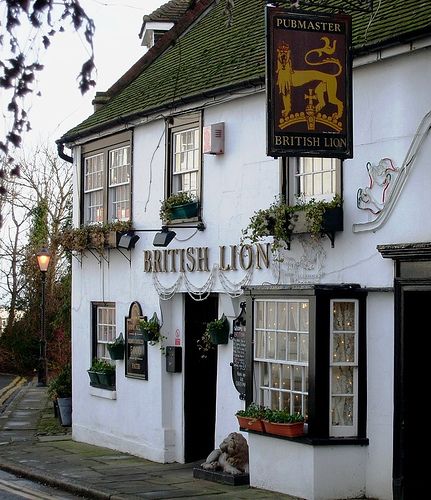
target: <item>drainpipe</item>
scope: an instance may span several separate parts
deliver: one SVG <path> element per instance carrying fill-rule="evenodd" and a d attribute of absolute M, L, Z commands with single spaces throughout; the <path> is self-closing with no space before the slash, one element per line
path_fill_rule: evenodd
<path fill-rule="evenodd" d="M 64 143 L 58 142 L 57 145 L 57 149 L 59 157 L 63 160 L 70 163 L 73 163 L 73 157 L 68 155 L 64 152 Z"/>

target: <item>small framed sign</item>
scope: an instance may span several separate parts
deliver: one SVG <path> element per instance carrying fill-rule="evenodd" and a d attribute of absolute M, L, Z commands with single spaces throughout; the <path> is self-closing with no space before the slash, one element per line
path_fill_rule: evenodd
<path fill-rule="evenodd" d="M 351 48 L 351 17 L 346 15 L 306 13 L 294 12 L 267 6 L 266 11 L 267 41 L 267 61 L 266 65 L 267 93 L 267 154 L 274 157 L 285 156 L 305 156 L 351 158 L 353 154 L 352 119 Z"/>
<path fill-rule="evenodd" d="M 129 316 L 125 318 L 125 328 L 126 336 L 125 340 L 126 344 L 125 373 L 126 377 L 138 378 L 148 380 L 148 365 L 147 344 L 144 340 L 142 331 L 139 328 L 139 320 L 143 319 L 142 310 L 138 302 L 133 302 L 130 307 L 129 312 Z"/>

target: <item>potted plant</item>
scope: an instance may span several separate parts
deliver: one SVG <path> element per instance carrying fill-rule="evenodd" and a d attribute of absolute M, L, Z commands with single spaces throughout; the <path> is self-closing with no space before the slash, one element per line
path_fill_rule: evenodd
<path fill-rule="evenodd" d="M 112 360 L 122 360 L 124 357 L 125 342 L 124 341 L 123 335 L 121 332 L 120 335 L 112 342 L 107 344 L 107 348 L 110 356 Z"/>
<path fill-rule="evenodd" d="M 66 364 L 58 374 L 58 375 L 51 380 L 48 385 L 48 396 L 52 399 L 57 401 L 58 413 L 60 417 L 61 426 L 70 426 L 72 422 L 72 377 L 70 364 Z"/>
<path fill-rule="evenodd" d="M 300 233 L 301 232 L 308 232 L 314 237 L 319 237 L 324 234 L 334 233 L 343 229 L 343 219 L 342 200 L 339 195 L 335 195 L 331 201 L 310 199 L 307 203 L 299 200 L 298 204 L 293 207 L 297 210 L 298 217 L 302 219 L 305 224 L 300 224 L 298 219 L 292 232 Z"/>
<path fill-rule="evenodd" d="M 201 338 L 197 339 L 197 346 L 201 354 L 201 358 L 206 359 L 209 351 L 214 349 L 216 345 L 228 343 L 229 329 L 229 323 L 224 313 L 221 318 L 212 321 L 206 324 L 206 328 Z"/>
<path fill-rule="evenodd" d="M 302 436 L 304 433 L 304 416 L 298 413 L 291 413 L 286 409 L 281 410 L 268 410 L 263 421 L 264 429 L 267 433 L 281 436 L 294 437 Z"/>
<path fill-rule="evenodd" d="M 235 415 L 237 417 L 240 428 L 247 430 L 252 430 L 260 432 L 264 431 L 264 427 L 263 420 L 266 417 L 267 409 L 258 405 L 252 402 L 246 409 L 242 410 L 238 410 Z"/>
<path fill-rule="evenodd" d="M 157 343 L 160 339 L 160 325 L 156 313 L 149 319 L 145 318 L 139 321 L 139 327 L 143 335 L 143 340 L 148 342 Z"/>
<path fill-rule="evenodd" d="M 214 345 L 223 344 L 228 344 L 229 327 L 229 323 L 225 315 L 222 314 L 221 318 L 212 321 L 207 324 L 206 329 L 209 334 L 211 343 Z"/>
<path fill-rule="evenodd" d="M 242 241 L 247 240 L 254 243 L 265 237 L 273 236 L 272 250 L 276 251 L 283 247 L 289 249 L 293 233 L 310 233 L 312 237 L 320 237 L 325 234 L 329 237 L 333 246 L 335 232 L 343 230 L 343 219 L 342 200 L 339 195 L 335 195 L 332 200 L 328 201 L 312 199 L 306 202 L 300 200 L 294 205 L 287 205 L 281 196 L 266 209 L 261 209 L 255 212 L 248 225 L 242 232 Z"/>
<path fill-rule="evenodd" d="M 272 250 L 276 251 L 282 247 L 289 248 L 295 220 L 294 212 L 289 206 L 284 203 L 283 197 L 278 197 L 268 208 L 255 211 L 247 227 L 242 232 L 241 242 L 247 240 L 252 243 L 256 243 L 263 238 L 273 236 L 273 241 L 271 245 Z"/>
<path fill-rule="evenodd" d="M 188 192 L 178 192 L 171 195 L 161 202 L 160 217 L 163 222 L 170 222 L 171 220 L 186 219 L 197 216 L 199 207 L 199 203 L 195 196 Z"/>
<path fill-rule="evenodd" d="M 98 387 L 107 388 L 111 389 L 115 387 L 115 375 L 116 373 L 115 366 L 107 361 L 102 359 L 94 359 L 92 363 L 91 367 L 88 371 L 89 376 L 91 385 Z"/>
<path fill-rule="evenodd" d="M 165 349 L 163 342 L 167 337 L 163 336 L 161 333 L 161 327 L 156 313 L 154 313 L 150 319 L 145 318 L 139 321 L 139 327 L 142 333 L 143 340 L 148 342 L 152 346 L 153 346 L 160 342 L 160 349 L 164 355 Z"/>
<path fill-rule="evenodd" d="M 99 376 L 98 377 L 99 370 L 98 370 L 100 362 L 101 361 L 96 358 L 94 358 L 90 368 L 87 371 L 88 374 L 90 379 L 90 384 L 94 386 L 96 386 L 100 385 Z"/>

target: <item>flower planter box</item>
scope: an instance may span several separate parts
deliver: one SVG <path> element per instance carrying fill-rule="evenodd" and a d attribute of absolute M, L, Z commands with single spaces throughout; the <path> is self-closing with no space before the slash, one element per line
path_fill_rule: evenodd
<path fill-rule="evenodd" d="M 120 240 L 121 238 L 125 233 L 126 232 L 112 230 L 112 231 L 107 232 L 105 235 L 105 247 L 110 248 L 117 248 Z"/>
<path fill-rule="evenodd" d="M 184 219 L 188 219 L 193 217 L 197 217 L 199 208 L 199 202 L 193 202 L 186 204 L 182 205 L 178 205 L 174 207 L 170 210 L 170 219 L 173 220 Z"/>
<path fill-rule="evenodd" d="M 93 371 L 91 370 L 87 370 L 87 372 L 89 376 L 91 385 L 99 385 L 99 379 L 98 372 Z"/>
<path fill-rule="evenodd" d="M 262 420 L 248 417 L 243 417 L 237 416 L 238 421 L 240 428 L 247 430 L 251 430 L 261 432 L 265 431 L 264 430 L 264 425 Z"/>
<path fill-rule="evenodd" d="M 98 372 L 99 386 L 103 386 L 105 388 L 114 388 L 115 386 L 115 373 L 104 373 Z"/>
<path fill-rule="evenodd" d="M 304 435 L 304 422 L 286 423 L 276 423 L 265 420 L 263 422 L 265 432 L 270 434 L 288 437 L 296 437 Z"/>
<path fill-rule="evenodd" d="M 122 360 L 124 357 L 124 352 L 125 348 L 124 343 L 123 344 L 107 345 L 107 348 L 109 353 L 112 360 Z"/>

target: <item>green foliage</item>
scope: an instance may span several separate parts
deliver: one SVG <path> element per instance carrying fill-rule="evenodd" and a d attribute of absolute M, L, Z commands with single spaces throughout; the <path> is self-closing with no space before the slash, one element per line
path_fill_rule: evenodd
<path fill-rule="evenodd" d="M 260 406 L 255 403 L 251 403 L 247 408 L 243 410 L 239 410 L 236 412 L 236 416 L 242 417 L 246 417 L 254 419 L 265 419 L 268 412 L 268 409 L 262 406 Z"/>
<path fill-rule="evenodd" d="M 156 313 L 155 312 L 149 320 L 145 318 L 139 321 L 139 327 L 149 342 L 149 344 L 153 346 L 160 342 L 160 350 L 165 354 L 165 348 L 163 342 L 168 338 L 161 334 L 160 328 L 160 324 Z"/>
<path fill-rule="evenodd" d="M 30 328 L 25 318 L 14 322 L 13 329 L 6 329 L 0 338 L 0 365 L 2 371 L 13 373 L 24 374 L 31 373 L 37 367 L 39 352 L 39 345 L 37 333 L 38 333 L 37 326 Z"/>
<path fill-rule="evenodd" d="M 115 365 L 114 365 L 107 361 L 103 359 L 94 358 L 92 364 L 90 368 L 90 371 L 92 371 L 100 373 L 111 374 L 115 374 L 116 370 Z"/>
<path fill-rule="evenodd" d="M 161 206 L 159 214 L 162 221 L 169 222 L 171 219 L 171 211 L 173 208 L 178 206 L 196 202 L 197 200 L 195 196 L 188 192 L 178 192 L 171 195 L 161 202 Z"/>
<path fill-rule="evenodd" d="M 70 364 L 66 364 L 56 377 L 51 379 L 48 385 L 48 395 L 51 399 L 71 397 L 72 395 L 72 373 Z"/>
<path fill-rule="evenodd" d="M 288 409 L 278 410 L 274 410 L 266 409 L 265 419 L 273 423 L 295 423 L 304 422 L 304 416 L 299 413 L 290 413 Z"/>
<path fill-rule="evenodd" d="M 90 248 L 93 248 L 102 251 L 107 245 L 108 236 L 111 231 L 122 232 L 128 232 L 132 227 L 131 221 L 116 221 L 104 224 L 94 224 L 78 227 L 80 228 L 66 228 L 59 234 L 57 242 L 60 245 L 67 251 L 72 252 L 70 251 L 82 252 Z"/>
<path fill-rule="evenodd" d="M 283 198 L 279 197 L 266 209 L 260 209 L 254 212 L 247 227 L 242 232 L 241 242 L 248 241 L 255 243 L 266 237 L 273 236 L 273 242 L 271 246 L 274 251 L 289 245 L 291 239 L 291 235 L 294 227 L 293 212 L 292 208 L 285 204 Z"/>
<path fill-rule="evenodd" d="M 224 334 L 228 333 L 229 329 L 229 324 L 227 319 L 224 313 L 220 319 L 216 319 L 207 323 L 205 330 L 201 338 L 197 339 L 197 345 L 198 349 L 201 353 L 201 358 L 206 359 L 208 356 L 208 352 L 215 349 L 215 347 L 219 342 L 214 341 L 216 339 Z"/>
<path fill-rule="evenodd" d="M 283 247 L 289 247 L 293 231 L 298 218 L 298 212 L 303 211 L 307 222 L 307 231 L 314 237 L 319 237 L 322 232 L 322 226 L 325 210 L 342 206 L 342 200 L 339 195 L 335 195 L 331 201 L 327 201 L 311 199 L 307 202 L 298 201 L 296 205 L 289 205 L 285 204 L 282 197 L 277 198 L 276 201 L 271 204 L 269 208 L 257 210 L 251 218 L 249 224 L 242 232 L 241 242 L 248 241 L 255 243 L 264 238 L 269 236 L 273 236 L 272 250 L 275 251 Z"/>
<path fill-rule="evenodd" d="M 120 333 L 120 334 L 114 341 L 109 343 L 108 346 L 113 346 L 111 347 L 120 346 L 124 346 L 125 343 L 124 338 L 122 333 Z"/>

